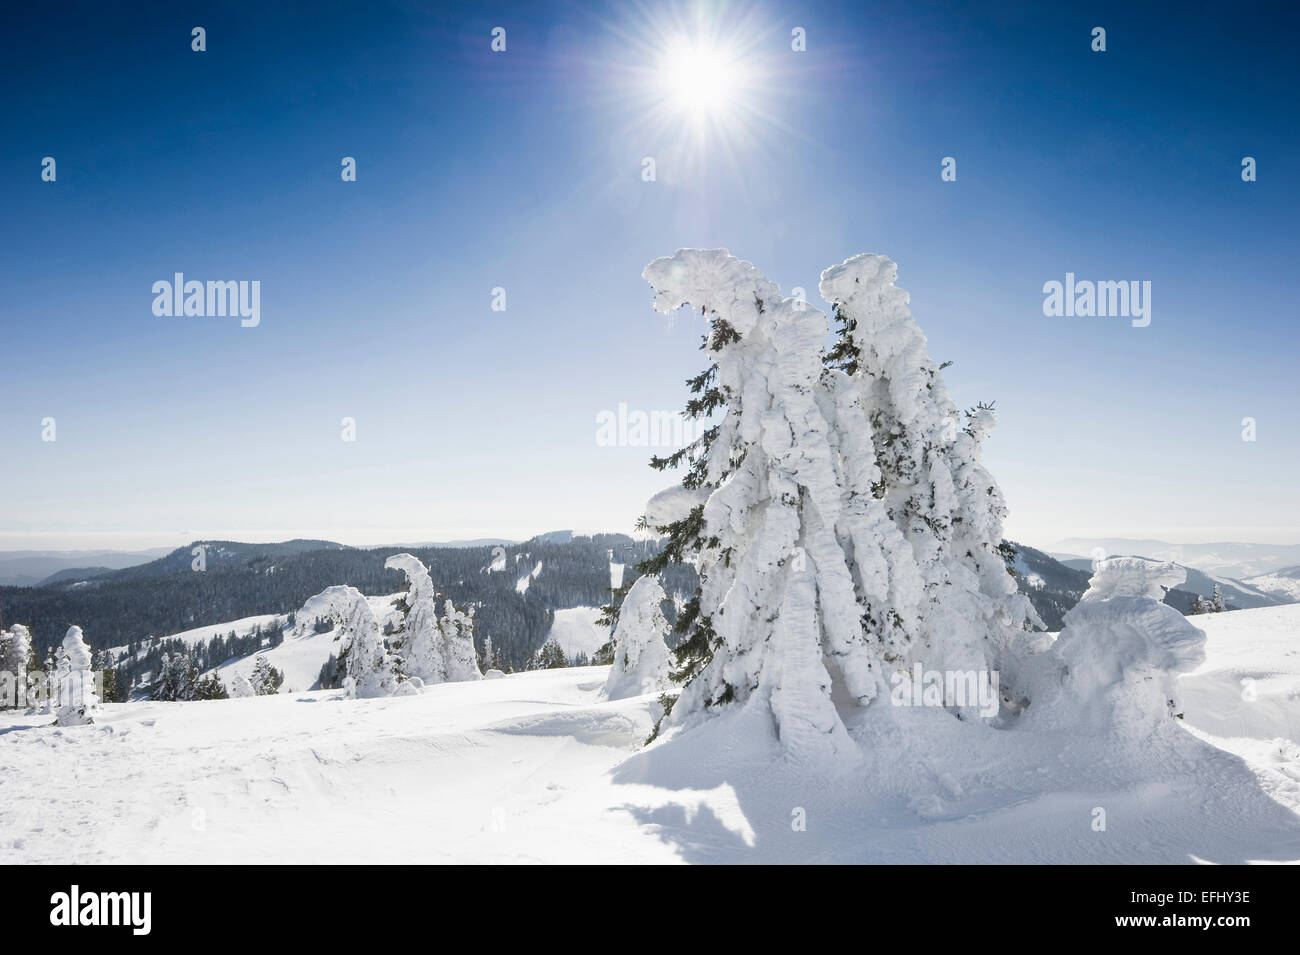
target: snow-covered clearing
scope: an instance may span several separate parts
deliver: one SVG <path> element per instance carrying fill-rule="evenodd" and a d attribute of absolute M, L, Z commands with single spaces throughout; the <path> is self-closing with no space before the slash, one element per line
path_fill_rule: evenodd
<path fill-rule="evenodd" d="M 0 714 L 0 862 L 959 862 L 1152 863 L 1300 861 L 1300 607 L 1278 607 L 1196 617 L 1209 636 L 1207 661 L 1178 684 L 1186 719 L 1148 760 L 1104 737 L 987 731 L 930 708 L 889 708 L 885 700 L 846 713 L 850 733 L 876 744 L 860 764 L 829 778 L 782 754 L 769 730 L 746 726 L 761 710 L 742 711 L 648 748 L 641 748 L 659 709 L 652 695 L 610 702 L 599 698 L 608 667 L 534 671 L 495 680 L 434 685 L 418 696 L 343 701 L 339 690 L 209 702 L 116 704 L 101 707 L 92 726 L 57 729 L 48 715 Z M 892 750 L 890 728 L 899 720 L 926 720 L 925 750 Z M 1106 810 L 1106 831 L 1092 828 L 1097 807 Z"/>
<path fill-rule="evenodd" d="M 579 653 L 584 653 L 589 657 L 610 639 L 608 626 L 601 626 L 596 622 L 601 613 L 600 608 L 584 607 L 566 609 L 556 610 L 548 639 L 555 640 L 570 659 L 574 659 Z"/>

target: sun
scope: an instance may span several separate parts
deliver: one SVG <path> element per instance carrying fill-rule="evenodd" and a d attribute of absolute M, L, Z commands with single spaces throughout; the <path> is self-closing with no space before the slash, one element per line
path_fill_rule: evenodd
<path fill-rule="evenodd" d="M 670 108 L 675 112 L 700 119 L 721 117 L 734 106 L 744 87 L 745 73 L 739 58 L 725 46 L 706 39 L 679 37 L 669 42 L 662 56 L 659 71 L 659 84 Z"/>

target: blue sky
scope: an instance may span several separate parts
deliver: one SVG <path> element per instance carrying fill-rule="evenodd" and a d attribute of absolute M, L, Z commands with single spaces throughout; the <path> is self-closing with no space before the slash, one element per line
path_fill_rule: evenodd
<path fill-rule="evenodd" d="M 6 11 L 0 38 L 5 146 L 0 158 L 2 353 L 0 548 L 165 546 L 196 538 L 321 536 L 352 543 L 527 535 L 554 528 L 629 530 L 646 498 L 671 480 L 645 466 L 652 449 L 596 445 L 596 414 L 608 409 L 676 410 L 700 364 L 698 319 L 655 316 L 640 269 L 680 246 L 729 247 L 786 288 L 815 289 L 820 270 L 862 250 L 890 254 L 958 403 L 996 399 L 1000 422 L 984 452 L 1012 507 L 1008 536 L 1040 545 L 1073 535 L 1288 542 L 1300 539 L 1296 273 L 1297 149 L 1293 15 L 1267 4 L 1140 11 L 1127 4 L 550 4 L 374 4 L 66 5 L 52 11 Z M 712 43 L 745 77 L 734 97 L 703 120 L 665 100 L 661 59 L 681 35 Z M 180 271 L 188 278 L 261 281 L 261 322 L 153 315 L 151 284 Z M 1151 281 L 1152 320 L 1044 317 L 1042 285 L 1069 272 L 1086 279 Z M 1241 182 L 1241 157 L 1257 158 L 1258 182 Z M 356 157 L 357 182 L 340 181 L 341 157 Z M 942 157 L 957 159 L 957 182 L 940 181 Z M 1106 27 L 1107 52 L 1090 50 L 1092 27 Z M 42 157 L 57 159 L 57 182 L 41 182 Z M 191 27 L 207 29 L 207 51 L 191 51 Z M 492 27 L 506 28 L 506 51 L 490 50 Z M 341 418 L 355 418 L 357 441 L 341 441 Z M 56 418 L 57 441 L 41 441 L 43 418 Z M 1245 416 L 1257 419 L 1257 441 L 1240 439 Z M 806 52 L 791 50 L 793 28 L 806 30 Z M 491 310 L 493 288 L 506 289 L 506 311 Z M 642 181 L 645 156 L 656 158 L 656 181 Z"/>

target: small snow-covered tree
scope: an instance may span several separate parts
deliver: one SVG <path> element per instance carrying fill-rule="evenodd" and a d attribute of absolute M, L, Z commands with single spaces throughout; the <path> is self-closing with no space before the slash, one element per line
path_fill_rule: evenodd
<path fill-rule="evenodd" d="M 34 664 L 31 634 L 27 627 L 15 623 L 8 630 L 0 631 L 0 708 L 24 705 L 26 701 L 26 686 L 27 672 Z"/>
<path fill-rule="evenodd" d="M 59 671 L 57 725 L 62 726 L 84 725 L 93 723 L 92 713 L 99 701 L 95 691 L 92 655 L 91 650 L 84 640 L 81 628 L 73 625 L 67 632 L 62 644 L 63 654 L 61 658 Z"/>
<path fill-rule="evenodd" d="M 1211 600 L 1212 612 L 1223 612 L 1227 610 L 1226 603 L 1222 593 L 1221 587 L 1217 582 L 1213 589 L 1213 594 Z"/>
<path fill-rule="evenodd" d="M 200 676 L 199 670 L 187 653 L 179 651 L 169 654 L 163 653 L 157 673 L 152 681 L 150 698 L 157 701 L 187 701 L 195 699 Z"/>
<path fill-rule="evenodd" d="M 366 598 L 354 587 L 341 585 L 329 588 L 319 596 L 332 608 L 331 614 L 338 622 L 338 671 L 344 675 L 343 686 L 349 698 L 370 698 L 393 695 L 401 679 L 398 659 L 388 650 L 375 617 Z"/>
<path fill-rule="evenodd" d="M 267 658 L 261 654 L 255 656 L 252 672 L 248 680 L 254 695 L 260 696 L 277 694 L 284 680 L 283 673 L 270 664 Z"/>
<path fill-rule="evenodd" d="M 533 670 L 564 668 L 569 666 L 569 659 L 558 642 L 552 638 L 546 641 L 538 650 L 530 661 L 528 669 Z"/>
<path fill-rule="evenodd" d="M 644 575 L 633 584 L 623 600 L 613 638 L 613 660 L 603 693 L 609 700 L 661 692 L 669 688 L 671 664 L 668 648 L 664 641 L 668 626 L 661 605 L 667 598 L 657 578 L 652 575 Z"/>
<path fill-rule="evenodd" d="M 53 714 L 58 694 L 59 674 L 59 668 L 63 652 L 61 648 L 51 647 L 46 656 L 43 666 L 44 671 L 46 692 L 44 712 Z"/>
<path fill-rule="evenodd" d="M 258 695 L 255 688 L 250 680 L 242 675 L 237 674 L 232 678 L 229 692 L 230 698 L 248 698 Z"/>
<path fill-rule="evenodd" d="M 197 700 L 210 700 L 229 699 L 229 693 L 217 673 L 210 673 L 198 678 L 195 683 L 192 699 Z"/>
<path fill-rule="evenodd" d="M 473 626 L 474 606 L 462 611 L 455 608 L 451 600 L 444 601 L 444 612 L 439 622 L 444 652 L 446 679 L 450 681 L 469 681 L 483 678 L 477 663 L 473 639 Z"/>

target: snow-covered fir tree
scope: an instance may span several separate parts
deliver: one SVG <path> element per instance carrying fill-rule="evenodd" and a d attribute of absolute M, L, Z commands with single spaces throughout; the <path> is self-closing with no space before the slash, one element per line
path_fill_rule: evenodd
<path fill-rule="evenodd" d="M 283 673 L 270 664 L 269 660 L 263 654 L 259 654 L 255 657 L 253 669 L 247 681 L 253 691 L 253 695 L 262 696 L 274 695 L 278 693 L 284 679 Z"/>
<path fill-rule="evenodd" d="M 246 698 L 258 695 L 251 681 L 242 675 L 237 674 L 232 678 L 229 692 L 230 698 Z"/>
<path fill-rule="evenodd" d="M 661 606 L 667 597 L 656 576 L 644 575 L 633 584 L 624 598 L 613 635 L 613 660 L 603 693 L 609 700 L 662 692 L 669 689 L 671 664 L 668 647 L 664 641 L 668 625 Z"/>
<path fill-rule="evenodd" d="M 58 693 L 59 667 L 63 652 L 61 648 L 51 647 L 47 654 L 43 665 L 46 691 L 44 712 L 53 714 Z"/>
<path fill-rule="evenodd" d="M 669 537 L 664 552 L 641 568 L 654 573 L 675 559 L 694 559 L 700 578 L 700 589 L 679 618 L 678 677 L 686 681 L 671 718 L 684 724 L 721 704 L 754 702 L 770 711 L 785 747 L 811 754 L 847 751 L 852 745 L 830 697 L 832 678 L 825 665 L 831 660 L 851 697 L 865 703 L 879 692 L 881 649 L 868 640 L 859 621 L 852 578 L 836 534 L 842 502 L 828 424 L 819 400 L 823 345 L 829 330 L 826 316 L 800 299 L 782 297 L 777 286 L 750 264 L 719 250 L 684 250 L 649 264 L 643 275 L 656 291 L 655 308 L 668 313 L 687 303 L 702 310 L 710 325 L 703 346 L 712 364 L 689 384 L 694 396 L 685 408 L 688 418 L 722 415 L 694 444 L 653 465 L 687 467 L 682 486 L 657 495 L 647 506 L 645 522 Z"/>
<path fill-rule="evenodd" d="M 14 624 L 8 630 L 0 631 L 0 708 L 27 705 L 27 673 L 35 664 L 31 635 L 27 627 L 20 624 Z"/>
<path fill-rule="evenodd" d="M 1212 596 L 1206 597 L 1199 595 L 1194 595 L 1188 611 L 1188 615 L 1196 615 L 1223 612 L 1227 610 L 1226 602 L 1222 594 L 1221 585 L 1215 583 Z"/>
<path fill-rule="evenodd" d="M 330 616 L 338 622 L 338 670 L 343 676 L 343 686 L 349 698 L 371 698 L 393 695 L 401 679 L 399 660 L 389 650 L 380 631 L 379 625 L 364 595 L 353 586 L 339 585 L 323 591 L 319 597 L 331 607 Z"/>
<path fill-rule="evenodd" d="M 437 614 L 438 595 L 425 565 L 413 555 L 404 553 L 388 557 L 385 568 L 402 572 L 407 577 L 408 589 L 402 600 L 404 615 L 402 627 L 394 636 L 394 647 L 402 662 L 402 669 L 406 676 L 420 679 L 424 684 L 481 679 L 481 674 L 473 641 L 472 608 L 468 613 L 457 610 L 449 599 L 444 600 L 442 617 Z"/>
<path fill-rule="evenodd" d="M 63 653 L 60 660 L 58 689 L 57 722 L 59 726 L 83 725 L 93 723 L 92 713 L 99 702 L 95 686 L 91 650 L 84 640 L 81 628 L 74 625 L 67 631 L 62 644 Z"/>
<path fill-rule="evenodd" d="M 393 650 L 401 657 L 403 670 L 406 675 L 419 678 L 427 684 L 444 682 L 447 678 L 445 656 L 436 606 L 437 594 L 428 570 L 420 560 L 411 554 L 404 553 L 391 556 L 384 563 L 386 569 L 399 571 L 405 575 L 408 588 L 402 598 L 403 622 L 400 630 L 393 634 Z"/>
<path fill-rule="evenodd" d="M 887 670 L 921 660 L 929 668 L 984 669 L 1017 662 L 1017 637 L 1036 617 L 1008 572 L 1001 544 L 1002 497 L 979 461 L 978 445 L 992 423 L 991 408 L 979 407 L 959 417 L 906 307 L 906 294 L 893 286 L 894 264 L 881 256 L 859 256 L 823 273 L 821 289 L 840 319 L 840 341 L 829 354 L 822 348 L 830 327 L 825 315 L 799 298 L 787 298 L 753 266 L 719 250 L 684 250 L 649 264 L 644 274 L 656 292 L 655 308 L 668 313 L 687 303 L 700 309 L 710 325 L 703 346 L 712 363 L 690 383 L 687 417 L 715 419 L 697 442 L 652 465 L 687 468 L 682 485 L 655 496 L 646 508 L 645 523 L 667 536 L 665 550 L 641 568 L 654 573 L 674 560 L 695 560 L 701 587 L 680 615 L 676 678 L 685 684 L 670 721 L 685 726 L 722 703 L 755 703 L 768 709 L 785 748 L 809 754 L 845 752 L 852 746 L 830 692 L 834 682 L 858 705 L 868 704 L 884 690 Z"/>
<path fill-rule="evenodd" d="M 834 402 L 834 433 L 839 447 L 846 504 L 840 537 L 853 541 L 862 527 L 858 515 L 867 510 L 872 535 L 885 542 L 890 564 L 882 568 L 874 559 L 881 548 L 868 545 L 865 562 L 851 549 L 858 593 L 865 610 L 864 627 L 897 658 L 936 670 L 1000 670 L 1006 690 L 1014 694 L 1026 647 L 1024 630 L 1041 622 L 1009 572 L 1002 533 L 1007 510 L 1001 491 L 981 462 L 981 444 L 995 422 L 992 406 L 982 404 L 961 413 L 948 395 L 940 368 L 928 356 L 925 337 L 909 313 L 907 293 L 894 285 L 898 266 L 886 256 L 861 254 L 823 272 L 818 291 L 834 307 L 839 338 L 827 357 L 827 389 Z M 912 552 L 898 546 L 899 533 Z M 889 594 L 889 578 L 899 581 Z M 880 523 L 881 512 L 893 528 Z"/>
<path fill-rule="evenodd" d="M 538 650 L 529 662 L 528 669 L 533 670 L 564 668 L 569 666 L 569 660 L 559 643 L 552 638 L 547 640 Z"/>
<path fill-rule="evenodd" d="M 465 681 L 482 679 L 482 674 L 479 669 L 473 640 L 474 626 L 473 622 L 474 610 L 472 605 L 464 611 L 456 609 L 451 600 L 445 599 L 443 616 L 439 620 L 444 652 L 446 679 L 450 681 Z"/>

